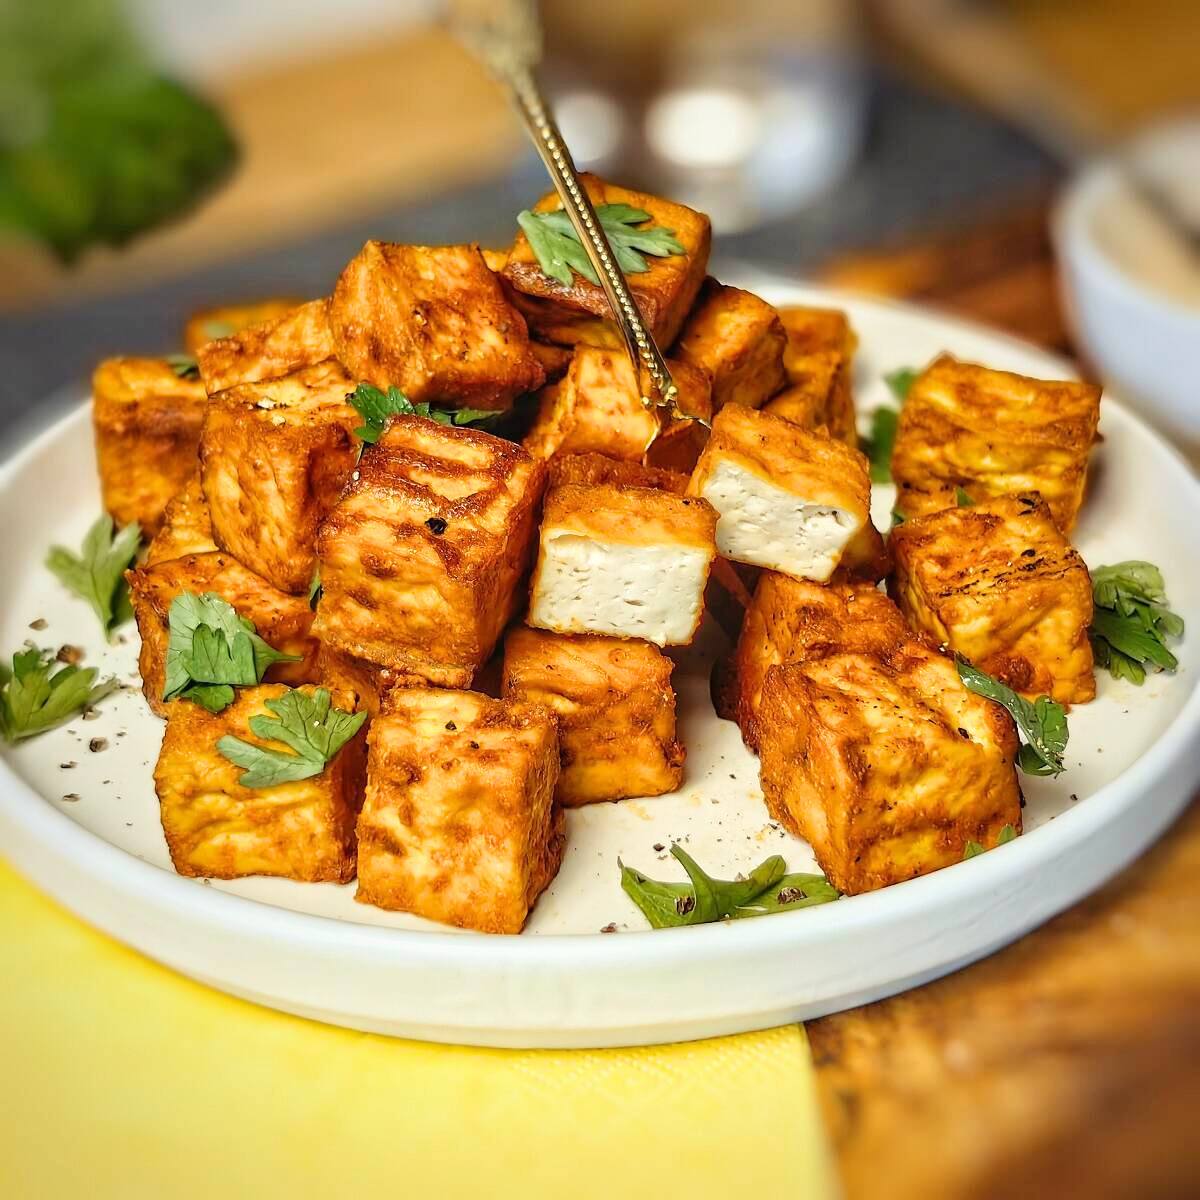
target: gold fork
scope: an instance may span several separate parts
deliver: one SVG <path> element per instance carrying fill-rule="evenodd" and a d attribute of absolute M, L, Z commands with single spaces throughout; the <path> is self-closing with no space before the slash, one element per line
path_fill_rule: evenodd
<path fill-rule="evenodd" d="M 621 331 L 635 372 L 643 405 L 668 409 L 672 416 L 695 418 L 678 410 L 676 388 L 663 355 L 646 328 L 563 139 L 553 119 L 533 73 L 542 53 L 542 37 L 534 0 L 450 0 L 448 27 L 507 89 L 552 180 L 566 212 L 597 275 Z"/>

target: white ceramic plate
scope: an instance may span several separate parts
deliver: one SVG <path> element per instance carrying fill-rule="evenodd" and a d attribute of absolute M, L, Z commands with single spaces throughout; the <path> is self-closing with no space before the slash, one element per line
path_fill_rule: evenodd
<path fill-rule="evenodd" d="M 1140 557 L 1163 565 L 1173 605 L 1190 624 L 1177 675 L 1153 675 L 1141 689 L 1101 676 L 1099 699 L 1072 712 L 1067 772 L 1057 780 L 1024 779 L 1026 836 L 971 861 L 886 890 L 791 914 L 652 933 L 620 889 L 616 857 L 662 877 L 682 877 L 675 862 L 654 847 L 678 840 L 712 873 L 731 875 L 778 851 L 793 870 L 814 869 L 810 850 L 768 820 L 757 786 L 757 761 L 743 749 L 736 727 L 715 718 L 708 699 L 708 669 L 722 638 L 712 630 L 679 660 L 681 734 L 689 752 L 685 786 L 669 797 L 594 806 L 570 813 L 564 866 L 521 937 L 478 936 L 358 905 L 350 886 L 258 879 L 211 883 L 177 877 L 170 866 L 150 776 L 162 729 L 136 691 L 136 632 L 106 650 L 84 603 L 68 597 L 41 564 L 50 543 L 77 544 L 99 507 L 87 406 L 53 426 L 0 469 L 0 647 L 9 652 L 29 637 L 44 645 L 82 644 L 89 659 L 131 684 L 95 715 L 6 752 L 0 766 L 0 851 L 37 884 L 94 925 L 188 975 L 257 1002 L 333 1023 L 416 1038 L 512 1046 L 588 1046 L 686 1039 L 763 1027 L 834 1011 L 913 986 L 991 952 L 1101 885 L 1152 841 L 1182 807 L 1200 777 L 1200 698 L 1194 687 L 1200 642 L 1200 568 L 1194 552 L 1200 521 L 1200 486 L 1165 443 L 1108 397 L 1078 544 L 1091 565 Z M 777 303 L 825 303 L 847 307 L 861 338 L 857 397 L 864 411 L 887 399 L 882 373 L 950 350 L 963 358 L 1046 377 L 1061 377 L 1067 367 L 1033 348 L 940 315 L 779 284 L 762 290 Z M 892 496 L 878 488 L 875 519 L 886 528 Z"/>

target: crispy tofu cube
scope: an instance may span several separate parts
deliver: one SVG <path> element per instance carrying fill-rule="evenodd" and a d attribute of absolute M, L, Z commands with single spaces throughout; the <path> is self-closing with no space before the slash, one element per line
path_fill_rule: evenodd
<path fill-rule="evenodd" d="M 897 508 L 909 518 L 955 506 L 959 487 L 977 502 L 993 496 L 1039 491 L 1065 535 L 1073 528 L 1084 493 L 1089 452 L 1096 438 L 1101 391 L 1087 383 L 1044 381 L 964 363 L 942 355 L 913 382 L 901 413 L 892 459 L 892 472 L 897 488 Z"/>
<path fill-rule="evenodd" d="M 505 641 L 502 690 L 504 698 L 541 704 L 554 712 L 558 722 L 561 768 L 555 796 L 563 805 L 573 806 L 632 797 L 654 796 L 677 790 L 682 778 L 684 749 L 676 740 L 675 696 L 671 686 L 672 661 L 647 642 L 583 635 L 570 636 L 521 627 L 511 630 Z"/>
<path fill-rule="evenodd" d="M 530 339 L 530 350 L 541 365 L 547 383 L 552 383 L 561 379 L 566 373 L 572 360 L 573 352 L 569 347 Z"/>
<path fill-rule="evenodd" d="M 563 810 L 552 801 L 560 762 L 554 716 L 545 708 L 525 702 L 496 700 L 473 692 L 403 688 L 390 694 L 382 713 L 370 724 L 367 796 L 358 822 L 358 901 L 484 932 L 519 933 L 536 899 L 558 873 L 564 842 Z"/>
<path fill-rule="evenodd" d="M 607 457 L 601 454 L 591 452 L 556 456 L 547 463 L 547 477 L 548 489 L 571 483 L 587 485 L 598 484 L 654 488 L 681 495 L 686 492 L 689 477 L 683 473 Z"/>
<path fill-rule="evenodd" d="M 887 659 L 861 654 L 836 654 L 769 669 L 764 685 L 759 716 L 762 788 L 771 816 L 809 842 L 825 875 L 841 892 L 853 894 L 876 889 L 959 862 L 968 839 L 992 847 L 1006 824 L 1019 831 L 1021 823 L 1020 793 L 1013 763 L 1020 745 L 1011 719 L 1001 707 L 966 690 L 952 661 L 914 640 Z"/>
<path fill-rule="evenodd" d="M 785 370 L 790 374 L 810 355 L 824 351 L 836 351 L 850 360 L 857 346 L 857 338 L 853 331 L 846 313 L 841 310 L 817 307 L 795 306 L 777 309 L 787 336 L 787 346 L 785 352 Z"/>
<path fill-rule="evenodd" d="M 524 319 L 505 297 L 503 289 L 475 245 L 427 247 L 369 241 L 343 271 L 331 298 L 329 315 L 338 357 L 354 378 L 385 388 L 395 384 L 414 402 L 430 402 L 453 408 L 508 409 L 516 396 L 540 387 L 544 380 L 543 368 L 532 351 Z"/>
<path fill-rule="evenodd" d="M 690 644 L 702 616 L 704 591 L 715 552 L 714 533 L 716 514 L 707 502 L 652 489 L 603 484 L 593 485 L 566 484 L 547 494 L 527 622 L 532 626 L 562 633 L 586 633 L 646 640 L 659 646 Z"/>
<path fill-rule="evenodd" d="M 910 640 L 913 636 L 898 607 L 870 583 L 840 582 L 823 585 L 766 571 L 760 577 L 742 626 L 733 663 L 735 690 L 731 707 L 747 745 L 756 750 L 759 744 L 758 715 L 764 681 L 770 667 L 834 653 L 886 656 Z"/>
<path fill-rule="evenodd" d="M 1096 689 L 1088 630 L 1092 619 L 1093 599 L 1090 575 L 1084 561 L 1059 530 L 1045 502 L 1035 493 L 983 501 L 976 505 L 947 509 L 898 525 L 890 539 L 896 564 L 890 591 L 913 625 L 1010 687 L 1032 698 L 1046 694 L 1064 704 L 1093 700 Z"/>
<path fill-rule="evenodd" d="M 685 323 L 674 352 L 681 360 L 705 371 L 712 380 L 712 407 L 715 412 L 732 402 L 756 409 L 787 384 L 783 361 L 787 338 L 782 322 L 774 308 L 752 293 L 722 284 L 710 278 L 705 281 L 696 304 Z"/>
<path fill-rule="evenodd" d="M 353 697 L 358 710 L 365 709 L 373 719 L 379 712 L 390 691 L 398 687 L 427 686 L 427 681 L 423 677 L 407 674 L 345 653 L 327 644 L 321 644 L 317 652 L 315 675 L 320 684 L 330 689 Z"/>
<path fill-rule="evenodd" d="M 657 197 L 610 184 L 587 173 L 581 177 L 593 204 L 625 204 L 649 213 L 654 225 L 669 228 L 687 253 L 665 257 L 646 256 L 647 271 L 626 275 L 627 282 L 647 328 L 661 347 L 674 342 L 704 280 L 711 242 L 711 227 L 706 215 Z M 518 234 L 502 274 L 512 289 L 531 300 L 520 304 L 532 331 L 543 340 L 573 344 L 580 342 L 617 348 L 623 344 L 614 324 L 603 288 L 575 274 L 569 287 L 544 274 L 523 232 Z M 548 192 L 533 208 L 538 213 L 562 208 L 556 192 Z"/>
<path fill-rule="evenodd" d="M 169 612 L 172 601 L 182 592 L 215 593 L 256 626 L 256 631 L 267 643 L 281 652 L 300 656 L 300 662 L 274 664 L 267 670 L 266 681 L 295 684 L 314 680 L 317 644 L 311 633 L 313 614 L 305 597 L 285 594 L 223 552 L 193 554 L 132 569 L 125 574 L 141 641 L 139 665 L 146 700 L 156 715 L 165 716 L 170 706 L 162 701 L 169 634 Z"/>
<path fill-rule="evenodd" d="M 301 307 L 305 303 L 301 298 L 283 297 L 215 307 L 197 312 L 188 319 L 184 329 L 184 344 L 188 353 L 195 356 L 201 347 L 214 340 L 230 337 L 251 326 L 271 322 Z"/>
<path fill-rule="evenodd" d="M 712 434 L 691 478 L 689 493 L 707 499 L 719 513 L 716 535 L 718 552 L 724 557 L 802 578 L 827 581 L 839 564 L 849 544 L 869 524 L 870 484 L 866 461 L 859 452 L 823 434 L 807 431 L 781 418 L 733 404 L 720 411 L 713 420 Z"/>
<path fill-rule="evenodd" d="M 466 687 L 491 653 L 505 625 L 523 601 L 518 585 L 529 565 L 545 468 L 514 444 L 478 430 L 446 427 L 420 417 L 395 418 L 376 445 L 365 450 L 356 477 L 322 527 L 319 544 L 323 593 L 316 623 L 317 637 L 345 652 L 446 687 Z"/>
<path fill-rule="evenodd" d="M 599 453 L 615 458 L 640 463 L 663 426 L 660 411 L 643 405 L 635 372 L 624 350 L 611 350 L 588 346 L 578 346 L 563 381 L 542 390 L 538 415 L 522 444 L 537 458 L 548 459 L 558 454 Z M 679 362 L 670 365 L 679 392 L 678 405 L 681 411 L 707 418 L 712 411 L 707 375 L 695 368 Z"/>
<path fill-rule="evenodd" d="M 164 832 L 175 870 L 182 875 L 229 879 L 252 875 L 279 876 L 307 882 L 348 882 L 355 874 L 355 824 L 364 786 L 365 734 L 360 729 L 318 776 L 261 788 L 247 788 L 239 782 L 244 770 L 218 753 L 217 742 L 226 735 L 287 752 L 281 743 L 265 743 L 250 727 L 251 717 L 274 716 L 265 703 L 288 691 L 279 684 L 239 689 L 233 703 L 217 715 L 187 701 L 172 703 L 154 776 Z M 348 711 L 348 699 L 334 693 L 333 704 Z"/>
<path fill-rule="evenodd" d="M 353 432 L 362 422 L 346 398 L 355 386 L 336 363 L 324 363 L 281 378 L 236 387 L 211 398 L 200 448 L 201 476 L 216 542 L 283 591 L 299 593 L 307 591 L 316 565 L 316 535 L 318 526 L 336 502 L 355 467 L 359 443 Z"/>
<path fill-rule="evenodd" d="M 833 437 L 857 448 L 856 414 L 850 385 L 851 367 L 849 356 L 838 350 L 822 350 L 803 356 L 793 357 L 788 375 L 789 385 L 764 406 L 764 411 L 810 430 L 824 426 Z"/>
<path fill-rule="evenodd" d="M 301 305 L 275 318 L 245 327 L 230 335 L 206 342 L 195 351 L 204 385 L 210 395 L 236 386 L 287 376 L 335 357 L 328 316 L 328 299 L 321 298 Z"/>
<path fill-rule="evenodd" d="M 204 388 L 197 380 L 181 378 L 166 360 L 125 357 L 105 360 L 93 375 L 93 422 L 103 504 L 119 526 L 136 521 L 146 535 L 153 535 L 159 527 L 167 504 L 195 471 L 197 450 L 207 405 Z"/>
<path fill-rule="evenodd" d="M 183 489 L 167 504 L 159 530 L 148 545 L 145 566 L 189 555 L 216 551 L 218 547 L 213 539 L 210 516 L 197 469 Z"/>

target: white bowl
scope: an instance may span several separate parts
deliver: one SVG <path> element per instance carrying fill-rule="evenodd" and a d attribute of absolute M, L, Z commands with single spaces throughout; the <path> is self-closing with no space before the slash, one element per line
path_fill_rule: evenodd
<path fill-rule="evenodd" d="M 1112 384 L 1195 461 L 1200 457 L 1200 308 L 1171 296 L 1122 264 L 1097 235 L 1097 219 L 1106 204 L 1118 204 L 1124 175 L 1120 162 L 1132 155 L 1158 178 L 1200 193 L 1200 119 L 1158 127 L 1139 138 L 1126 152 L 1089 165 L 1066 190 L 1053 221 L 1067 309 L 1082 348 L 1106 384 Z"/>

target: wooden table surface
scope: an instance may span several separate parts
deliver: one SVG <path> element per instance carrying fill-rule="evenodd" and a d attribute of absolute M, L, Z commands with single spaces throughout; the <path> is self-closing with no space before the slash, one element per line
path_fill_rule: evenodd
<path fill-rule="evenodd" d="M 810 1024 L 824 1107 L 850 1200 L 989 1197 L 1176 1197 L 1200 1195 L 1200 1139 L 1194 1133 L 1200 1092 L 1200 806 L 1196 805 L 1151 853 L 1101 893 L 986 961 L 907 995 Z M 365 47 L 354 61 L 230 86 L 225 99 L 248 150 L 244 173 L 226 193 L 191 221 L 146 240 L 127 260 L 101 256 L 68 281 L 43 263 L 5 275 L 9 301 L 74 288 L 96 289 L 179 262 L 200 262 L 328 218 L 368 199 L 437 189 L 512 152 L 514 131 L 494 91 L 442 40 L 434 36 L 414 52 L 386 45 Z M 889 249 L 829 264 L 826 278 L 864 290 L 914 298 L 974 316 L 1057 350 L 1069 351 L 1045 229 L 1045 197 L 1033 197 L 1007 219 L 927 244 Z M 405 63 L 405 90 L 415 119 L 397 130 L 387 98 L 397 61 Z M 290 145 L 287 130 L 310 126 L 307 143 Z M 355 118 L 320 121 L 331 109 Z"/>

